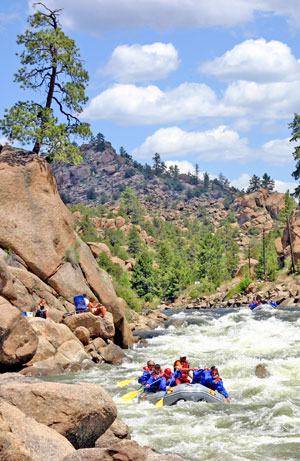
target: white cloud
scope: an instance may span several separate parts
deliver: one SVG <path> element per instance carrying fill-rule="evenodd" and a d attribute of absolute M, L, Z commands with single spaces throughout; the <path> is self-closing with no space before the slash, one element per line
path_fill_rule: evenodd
<path fill-rule="evenodd" d="M 187 132 L 175 126 L 174 127 L 162 128 L 156 131 L 153 135 L 148 137 L 142 145 L 132 151 L 132 155 L 136 158 L 147 158 L 157 152 L 164 158 L 172 156 L 175 157 L 182 157 L 192 153 L 196 155 L 197 159 L 212 161 L 220 160 L 224 161 L 229 160 L 238 160 L 247 157 L 248 153 L 247 140 L 240 138 L 238 133 L 225 126 L 219 126 L 218 128 L 201 132 Z"/>
<path fill-rule="evenodd" d="M 163 30 L 168 30 L 176 27 L 205 28 L 213 26 L 222 26 L 229 27 L 239 25 L 252 20 L 257 12 L 270 13 L 285 16 L 297 26 L 300 26 L 300 6 L 298 0 L 250 0 L 191 0 L 137 0 L 128 0 L 124 1 L 116 0 L 62 0 L 48 0 L 46 5 L 50 8 L 64 8 L 64 13 L 62 19 L 64 25 L 74 30 L 100 35 L 104 32 L 117 29 L 135 29 L 148 26 Z M 29 0 L 29 5 L 33 4 L 36 0 Z"/>
<path fill-rule="evenodd" d="M 281 82 L 260 84 L 255 82 L 237 81 L 228 86 L 224 93 L 222 104 L 232 111 L 230 112 L 238 111 L 241 117 L 251 117 L 252 122 L 264 119 L 269 119 L 273 120 L 285 118 L 290 120 L 293 113 L 299 111 L 300 99 L 300 82 Z"/>
<path fill-rule="evenodd" d="M 298 184 L 293 182 L 286 182 L 279 180 L 275 180 L 275 190 L 282 193 L 288 192 L 287 191 L 288 189 L 290 193 L 293 193 Z"/>
<path fill-rule="evenodd" d="M 293 160 L 292 154 L 294 150 L 294 146 L 289 142 L 289 138 L 284 139 L 279 139 L 271 140 L 266 143 L 262 145 L 262 156 L 264 160 L 269 162 L 273 164 L 282 164 L 287 163 Z"/>
<path fill-rule="evenodd" d="M 289 81 L 299 79 L 300 69 L 299 63 L 292 54 L 290 48 L 285 44 L 275 40 L 268 42 L 263 38 L 256 40 L 247 40 L 228 51 L 224 55 L 202 65 L 199 68 L 202 72 L 214 75 L 222 80 L 228 81 L 233 80 L 244 80 L 258 82 L 266 82 Z"/>
<path fill-rule="evenodd" d="M 230 184 L 234 187 L 235 187 L 241 190 L 241 189 L 245 189 L 246 190 L 248 188 L 251 177 L 248 173 L 243 173 L 240 177 L 236 179 L 230 180 Z M 294 191 L 297 186 L 297 184 L 293 182 L 286 182 L 279 180 L 275 180 L 275 184 L 274 189 L 279 192 L 284 193 L 289 189 L 290 193 L 294 192 Z"/>
<path fill-rule="evenodd" d="M 247 173 L 243 173 L 239 178 L 231 180 L 230 181 L 231 186 L 235 187 L 241 190 L 242 189 L 247 189 L 251 176 Z"/>
<path fill-rule="evenodd" d="M 192 83 L 184 83 L 173 89 L 164 92 L 154 85 L 150 85 L 145 87 L 138 87 L 134 85 L 124 84 L 117 84 L 106 90 L 91 100 L 90 105 L 82 112 L 82 117 L 92 120 L 107 120 L 121 124 L 135 124 L 140 125 L 166 123 L 170 123 L 185 120 L 195 120 L 200 117 L 215 116 L 221 113 L 227 115 L 239 115 L 239 108 L 232 111 L 220 105 L 213 90 L 204 84 Z"/>
<path fill-rule="evenodd" d="M 195 172 L 195 165 L 194 165 L 190 162 L 186 160 L 178 161 L 177 159 L 176 161 L 172 160 L 169 160 L 165 162 L 165 163 L 168 168 L 171 166 L 175 166 L 176 165 L 179 169 L 180 173 L 184 174 L 188 174 L 189 172 L 192 174 L 196 173 Z"/>
<path fill-rule="evenodd" d="M 9 141 L 8 138 L 4 137 L 0 137 L 0 144 L 3 146 L 7 144 L 13 145 L 13 142 Z"/>
<path fill-rule="evenodd" d="M 145 45 L 135 44 L 131 46 L 127 45 L 119 45 L 113 52 L 111 58 L 104 73 L 111 74 L 116 81 L 126 83 L 142 82 L 161 79 L 167 77 L 169 73 L 177 69 L 179 64 L 179 60 L 177 51 L 171 43 L 166 44 L 157 42 L 150 45 Z"/>

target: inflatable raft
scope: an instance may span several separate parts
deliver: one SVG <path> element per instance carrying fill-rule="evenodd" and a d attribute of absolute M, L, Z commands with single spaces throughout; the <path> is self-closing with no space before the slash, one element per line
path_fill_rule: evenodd
<path fill-rule="evenodd" d="M 164 399 L 164 406 L 170 406 L 175 404 L 180 401 L 191 401 L 195 402 L 204 401 L 210 403 L 222 403 L 224 399 L 223 395 L 216 391 L 214 391 L 200 384 L 181 384 L 174 387 L 171 393 L 165 394 L 165 392 L 161 391 L 153 393 L 149 392 L 144 392 L 140 395 L 139 400 L 146 400 L 154 404 L 155 404 L 165 395 Z"/>

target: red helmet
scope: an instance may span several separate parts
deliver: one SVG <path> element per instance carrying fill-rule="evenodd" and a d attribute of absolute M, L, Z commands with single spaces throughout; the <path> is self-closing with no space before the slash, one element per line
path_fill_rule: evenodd
<path fill-rule="evenodd" d="M 164 371 L 165 374 L 172 374 L 172 372 L 170 368 L 166 368 Z"/>

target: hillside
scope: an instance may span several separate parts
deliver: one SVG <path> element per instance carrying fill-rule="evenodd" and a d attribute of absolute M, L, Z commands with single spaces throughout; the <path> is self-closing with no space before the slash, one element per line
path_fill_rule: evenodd
<path fill-rule="evenodd" d="M 119 156 L 108 142 L 104 142 L 100 151 L 91 144 L 81 146 L 84 161 L 79 165 L 54 164 L 53 169 L 63 201 L 68 203 L 76 219 L 76 230 L 84 241 L 88 242 L 99 264 L 112 275 L 118 295 L 125 298 L 128 304 L 135 308 L 139 302 L 135 295 L 144 302 L 156 298 L 174 300 L 188 285 L 200 281 L 194 295 L 213 293 L 222 282 L 238 277 L 254 277 L 275 280 L 279 271 L 289 272 L 291 264 L 291 241 L 294 248 L 293 261 L 295 267 L 300 256 L 297 240 L 298 212 L 292 214 L 289 231 L 281 214 L 286 208 L 286 195 L 260 188 L 249 195 L 231 187 L 228 180 L 222 175 L 217 179 L 199 180 L 195 174 L 182 175 L 175 169 L 167 170 L 158 157 L 153 167 L 140 165 L 127 155 Z M 144 281 L 140 276 L 145 269 Z"/>
<path fill-rule="evenodd" d="M 152 168 L 148 165 L 144 166 L 131 159 L 129 155 L 124 156 L 118 155 L 109 142 L 104 143 L 101 151 L 91 144 L 81 145 L 83 160 L 81 164 L 77 165 L 58 163 L 53 164 L 52 168 L 55 175 L 60 193 L 66 203 L 83 203 L 87 205 L 94 205 L 98 202 L 111 204 L 118 199 L 126 187 L 131 187 L 138 192 L 140 202 L 150 210 L 164 210 L 192 212 L 196 213 L 203 206 L 214 205 L 218 203 L 217 208 L 221 210 L 221 205 L 225 198 L 225 206 L 228 206 L 240 192 L 229 186 L 229 182 L 221 175 L 219 179 L 207 180 L 206 184 L 194 175 L 190 174 L 180 174 L 177 168 L 166 169 L 163 162 L 159 160 Z"/>

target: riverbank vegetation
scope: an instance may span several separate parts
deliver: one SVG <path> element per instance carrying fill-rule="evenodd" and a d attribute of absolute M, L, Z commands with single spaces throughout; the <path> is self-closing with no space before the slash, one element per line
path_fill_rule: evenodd
<path fill-rule="evenodd" d="M 235 293 L 245 294 L 253 279 L 275 281 L 281 267 L 279 263 L 275 247 L 275 241 L 282 233 L 282 221 L 278 220 L 278 225 L 271 232 L 263 232 L 263 236 L 252 235 L 248 249 L 242 252 L 240 246 L 242 230 L 235 225 L 235 215 L 233 209 L 217 228 L 206 221 L 205 216 L 185 217 L 181 223 L 168 221 L 158 216 L 149 216 L 139 201 L 134 189 L 126 188 L 121 197 L 119 209 L 110 210 L 101 204 L 94 208 L 81 205 L 70 207 L 71 212 L 80 212 L 80 218 L 76 222 L 77 231 L 83 241 L 105 243 L 111 252 L 112 257 L 117 257 L 122 261 L 135 260 L 131 271 L 126 271 L 103 251 L 97 258 L 98 265 L 107 271 L 112 278 L 117 294 L 126 300 L 129 307 L 135 310 L 139 310 L 146 305 L 154 308 L 160 301 L 174 302 L 187 288 L 191 299 L 212 294 L 225 282 L 235 279 L 239 270 L 239 280 L 227 295 L 229 299 Z M 120 228 L 115 226 L 96 229 L 95 218 L 103 218 L 110 219 L 122 216 L 125 224 Z M 247 261 L 253 259 L 257 261 L 254 273 Z M 244 265 L 240 271 L 242 261 Z M 145 239 L 145 235 L 151 238 Z"/>

